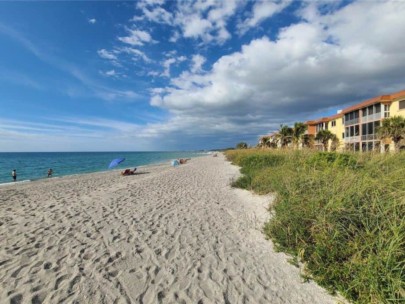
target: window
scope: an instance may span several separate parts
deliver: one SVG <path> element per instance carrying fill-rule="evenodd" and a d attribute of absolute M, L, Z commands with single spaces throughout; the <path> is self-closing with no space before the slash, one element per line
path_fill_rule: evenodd
<path fill-rule="evenodd" d="M 331 122 L 331 126 L 334 127 L 336 126 L 336 120 L 334 120 Z"/>
<path fill-rule="evenodd" d="M 345 137 L 345 133 L 343 131 L 342 136 L 343 140 Z"/>
<path fill-rule="evenodd" d="M 401 100 L 400 102 L 399 100 L 399 110 L 405 109 L 405 100 Z"/>
<path fill-rule="evenodd" d="M 381 111 L 381 104 L 376 104 L 375 107 L 375 113 L 380 113 Z"/>
<path fill-rule="evenodd" d="M 359 128 L 360 130 L 359 125 L 356 125 L 355 128 L 355 136 L 358 136 L 359 134 Z"/>
<path fill-rule="evenodd" d="M 362 135 L 367 135 L 368 134 L 367 131 L 367 124 L 362 124 Z"/>
<path fill-rule="evenodd" d="M 390 105 L 384 105 L 384 117 L 386 118 L 390 117 Z"/>

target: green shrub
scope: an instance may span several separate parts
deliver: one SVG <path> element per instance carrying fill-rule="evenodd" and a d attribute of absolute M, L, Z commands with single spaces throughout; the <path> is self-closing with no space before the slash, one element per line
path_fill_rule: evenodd
<path fill-rule="evenodd" d="M 276 200 L 271 207 L 273 217 L 264 227 L 265 234 L 273 240 L 277 248 L 292 254 L 304 263 L 306 268 L 315 280 L 330 290 L 338 291 L 355 303 L 403 303 L 405 294 L 405 153 L 391 155 L 312 152 L 302 151 L 275 151 L 269 152 L 253 150 L 248 153 L 239 154 L 235 152 L 231 157 L 234 163 L 241 165 L 244 175 L 234 185 L 261 193 L 277 192 Z"/>

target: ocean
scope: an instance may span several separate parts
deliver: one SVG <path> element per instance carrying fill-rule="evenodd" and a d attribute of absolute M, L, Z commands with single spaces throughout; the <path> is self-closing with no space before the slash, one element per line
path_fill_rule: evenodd
<path fill-rule="evenodd" d="M 125 161 L 113 169 L 119 169 L 132 168 L 144 165 L 164 163 L 168 163 L 174 159 L 199 157 L 207 154 L 207 152 L 34 152 L 30 153 L 22 152 L 14 153 L 8 152 L 0 153 L 0 184 L 13 182 L 11 174 L 12 170 L 16 168 L 17 176 L 17 182 L 24 182 L 47 178 L 47 172 L 51 167 L 53 170 L 53 177 L 57 177 L 78 174 L 107 171 L 110 163 L 113 159 L 120 158 L 125 158 Z"/>

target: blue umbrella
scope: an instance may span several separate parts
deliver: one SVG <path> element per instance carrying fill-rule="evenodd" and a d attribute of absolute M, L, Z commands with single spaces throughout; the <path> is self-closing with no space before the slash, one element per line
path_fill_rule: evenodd
<path fill-rule="evenodd" d="M 108 168 L 110 169 L 116 166 L 121 163 L 126 159 L 124 158 L 119 158 L 112 160 Z"/>

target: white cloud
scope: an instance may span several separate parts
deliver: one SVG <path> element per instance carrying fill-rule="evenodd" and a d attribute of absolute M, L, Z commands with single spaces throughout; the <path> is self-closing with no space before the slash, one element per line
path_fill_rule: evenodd
<path fill-rule="evenodd" d="M 176 62 L 176 59 L 174 58 L 170 58 L 166 60 L 163 63 L 164 71 L 161 75 L 161 76 L 166 77 L 170 77 L 170 66 Z"/>
<path fill-rule="evenodd" d="M 88 23 L 93 24 L 94 24 L 98 21 L 94 18 L 90 18 L 92 19 L 88 19 Z"/>
<path fill-rule="evenodd" d="M 231 36 L 226 27 L 228 19 L 233 16 L 239 5 L 244 2 L 237 0 L 217 1 L 191 1 L 179 2 L 173 23 L 181 28 L 184 37 L 188 38 L 201 39 L 205 42 L 216 42 L 221 44 L 228 40 Z"/>
<path fill-rule="evenodd" d="M 112 60 L 116 61 L 117 59 L 116 55 L 115 54 L 104 49 L 100 49 L 102 50 L 98 50 L 97 52 L 100 57 L 105 59 Z"/>
<path fill-rule="evenodd" d="M 156 23 L 167 24 L 172 24 L 173 22 L 173 16 L 172 14 L 161 7 L 157 7 L 149 8 L 145 5 L 139 5 L 137 6 L 141 8 L 143 15 L 141 16 L 137 16 L 133 17 L 133 21 L 137 21 L 147 19 L 145 20 L 151 21 Z"/>
<path fill-rule="evenodd" d="M 116 50 L 121 53 L 126 53 L 136 56 L 132 58 L 135 60 L 136 60 L 139 58 L 141 58 L 144 62 L 149 63 L 153 61 L 143 52 L 138 49 L 133 48 L 129 47 L 123 47 L 125 48 L 120 48 Z"/>
<path fill-rule="evenodd" d="M 145 20 L 161 24 L 165 24 L 173 27 L 173 34 L 168 41 L 175 42 L 179 39 L 181 34 L 184 38 L 200 39 L 206 42 L 213 42 L 221 44 L 232 37 L 227 28 L 227 22 L 235 13 L 238 9 L 247 4 L 242 0 L 228 0 L 224 1 L 208 0 L 197 0 L 195 1 L 180 1 L 172 3 L 172 11 L 168 11 L 163 7 L 164 1 L 138 1 L 137 8 L 141 10 L 142 15 L 138 15 L 133 18 L 134 22 Z"/>
<path fill-rule="evenodd" d="M 128 29 L 129 35 L 129 36 L 122 37 L 118 37 L 118 41 L 119 40 L 124 43 L 128 44 L 132 46 L 141 46 L 147 43 L 155 42 L 149 33 L 145 31 L 134 29 Z"/>
<path fill-rule="evenodd" d="M 118 73 L 114 70 L 109 70 L 107 71 L 100 71 L 100 72 L 103 76 L 110 77 L 117 77 L 118 75 Z"/>
<path fill-rule="evenodd" d="M 171 85 L 152 91 L 151 104 L 168 110 L 174 115 L 173 120 L 167 124 L 175 128 L 173 121 L 180 121 L 184 117 L 186 122 L 181 127 L 199 132 L 191 123 L 199 122 L 199 129 L 210 129 L 215 120 L 222 121 L 221 127 L 231 132 L 240 131 L 238 123 L 241 117 L 251 117 L 241 125 L 250 126 L 255 123 L 265 131 L 276 126 L 275 122 L 290 122 L 295 119 L 304 120 L 316 112 L 355 102 L 359 102 L 366 98 L 405 88 L 405 44 L 399 42 L 405 37 L 405 2 L 358 2 L 349 4 L 342 8 L 320 13 L 318 7 L 305 22 L 297 23 L 280 30 L 277 39 L 273 41 L 266 37 L 254 40 L 243 46 L 240 51 L 222 57 L 216 61 L 210 69 L 201 74 L 199 68 L 203 58 L 193 57 L 195 64 L 179 76 L 171 79 Z M 198 118 L 207 115 L 213 120 L 205 122 Z M 312 2 L 307 5 L 315 7 Z M 257 130 L 256 126 L 249 130 Z"/>
<path fill-rule="evenodd" d="M 266 0 L 255 1 L 253 6 L 251 16 L 245 20 L 240 25 L 239 23 L 239 28 L 244 32 L 250 28 L 257 26 L 261 22 L 275 15 L 283 10 L 291 4 L 292 0 L 270 1 Z"/>
<path fill-rule="evenodd" d="M 172 57 L 169 56 L 175 56 L 177 52 L 175 51 L 171 51 L 166 54 L 169 58 L 163 61 L 162 66 L 163 64 L 164 69 L 163 73 L 160 74 L 160 76 L 165 77 L 171 77 L 170 69 L 171 65 L 176 64 L 178 64 L 187 60 L 188 59 L 184 56 Z"/>
<path fill-rule="evenodd" d="M 193 73 L 197 73 L 202 71 L 202 65 L 205 63 L 206 59 L 206 58 L 198 54 L 197 55 L 193 55 L 192 60 L 191 72 Z"/>

